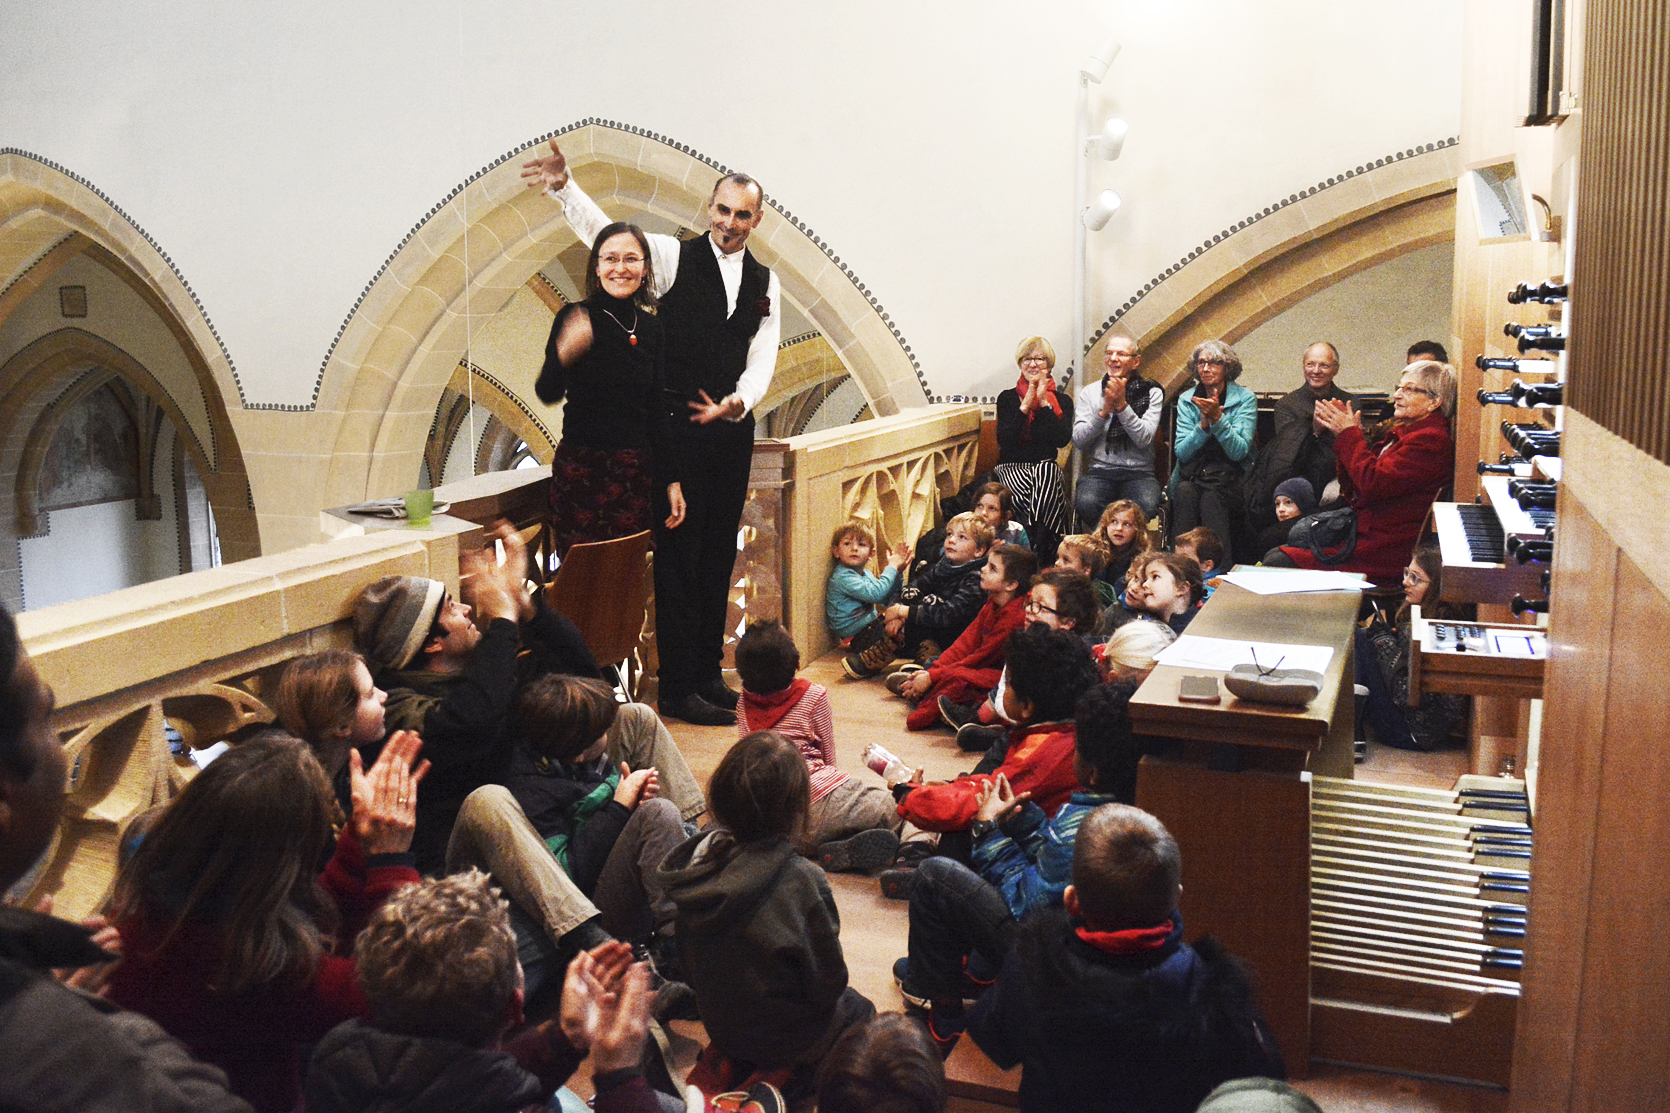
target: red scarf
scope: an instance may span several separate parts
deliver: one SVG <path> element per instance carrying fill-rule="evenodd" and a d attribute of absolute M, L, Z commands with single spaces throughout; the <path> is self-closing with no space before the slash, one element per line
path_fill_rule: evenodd
<path fill-rule="evenodd" d="M 742 694 L 745 722 L 751 731 L 772 729 L 797 703 L 810 686 L 810 681 L 804 678 L 796 678 L 786 689 L 767 695 L 760 695 L 745 689 Z"/>
<path fill-rule="evenodd" d="M 1109 932 L 1098 932 L 1082 926 L 1075 929 L 1077 936 L 1084 942 L 1100 951 L 1113 956 L 1128 956 L 1142 954 L 1158 950 L 1166 944 L 1175 929 L 1173 921 L 1169 920 L 1156 926 Z"/>
<path fill-rule="evenodd" d="M 1053 378 L 1046 378 L 1043 399 L 1052 409 L 1057 418 L 1062 417 L 1062 409 L 1058 399 Z M 1023 373 L 1017 381 L 1016 390 L 1022 400 L 1026 397 L 1030 384 Z M 1029 425 L 1033 415 L 1028 413 L 1027 420 Z"/>

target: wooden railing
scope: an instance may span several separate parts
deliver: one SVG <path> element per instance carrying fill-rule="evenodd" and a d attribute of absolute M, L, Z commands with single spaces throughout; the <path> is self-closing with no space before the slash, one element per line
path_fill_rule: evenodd
<path fill-rule="evenodd" d="M 29 901 L 53 894 L 57 914 L 77 919 L 97 911 L 109 897 L 120 836 L 133 817 L 173 797 L 195 769 L 188 752 L 211 745 L 244 726 L 273 719 L 266 697 L 287 660 L 351 640 L 351 603 L 363 587 L 387 575 L 425 575 L 457 588 L 459 551 L 481 543 L 482 526 L 502 517 L 521 527 L 544 519 L 547 478 L 543 470 L 479 476 L 436 491 L 453 509 L 426 530 L 359 521 L 334 513 L 323 516 L 327 542 L 17 615 L 20 634 L 58 702 L 53 724 L 68 750 L 72 770 L 63 823 L 53 846 L 20 888 Z M 836 524 L 852 516 L 871 524 L 881 545 L 918 536 L 932 525 L 938 500 L 971 479 L 980 418 L 975 406 L 946 406 L 758 446 L 733 595 L 733 631 L 744 617 L 784 617 L 808 661 L 830 646 L 823 620 L 823 588 L 830 568 L 828 539 Z"/>

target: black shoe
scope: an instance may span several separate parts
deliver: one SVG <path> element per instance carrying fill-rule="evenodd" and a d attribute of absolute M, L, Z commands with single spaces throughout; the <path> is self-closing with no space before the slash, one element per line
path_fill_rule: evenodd
<path fill-rule="evenodd" d="M 681 698 L 660 700 L 658 704 L 662 718 L 672 717 L 695 725 L 710 726 L 730 726 L 737 722 L 735 711 L 715 706 L 698 694 L 690 693 Z"/>
<path fill-rule="evenodd" d="M 903 867 L 916 867 L 937 853 L 937 846 L 935 842 L 924 839 L 912 839 L 901 844 L 893 860 L 893 865 Z"/>
<path fill-rule="evenodd" d="M 942 721 L 955 730 L 972 723 L 978 723 L 979 703 L 959 703 L 946 696 L 940 696 L 937 705 Z"/>
<path fill-rule="evenodd" d="M 960 749 L 966 752 L 986 752 L 1007 733 L 1007 728 L 1001 725 L 981 725 L 976 722 L 963 724 L 957 728 L 956 740 Z"/>
<path fill-rule="evenodd" d="M 697 688 L 697 694 L 709 703 L 721 709 L 735 711 L 740 697 L 738 692 L 728 687 L 721 678 L 716 677 Z"/>
<path fill-rule="evenodd" d="M 824 843 L 819 848 L 817 860 L 826 872 L 870 872 L 893 863 L 901 843 L 896 833 L 882 827 L 860 832 L 846 839 Z"/>

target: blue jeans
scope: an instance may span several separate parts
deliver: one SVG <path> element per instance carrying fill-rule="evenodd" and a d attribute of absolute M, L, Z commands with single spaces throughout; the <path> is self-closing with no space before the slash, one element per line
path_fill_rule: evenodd
<path fill-rule="evenodd" d="M 939 855 L 923 861 L 911 886 L 909 905 L 909 970 L 911 983 L 932 999 L 960 998 L 964 957 L 978 953 L 993 970 L 1000 966 L 1015 940 L 1017 924 L 999 890 L 965 865 Z"/>
<path fill-rule="evenodd" d="M 1084 473 L 1079 479 L 1074 492 L 1075 509 L 1082 532 L 1093 532 L 1106 506 L 1120 499 L 1129 499 L 1138 503 L 1149 519 L 1153 518 L 1159 506 L 1162 489 L 1160 482 L 1150 471 L 1122 469 L 1094 469 Z"/>

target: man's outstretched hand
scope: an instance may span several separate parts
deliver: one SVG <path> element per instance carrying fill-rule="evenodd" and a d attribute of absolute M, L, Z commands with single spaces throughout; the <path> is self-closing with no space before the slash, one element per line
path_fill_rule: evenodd
<path fill-rule="evenodd" d="M 564 189 L 570 177 L 565 158 L 554 139 L 549 141 L 550 155 L 536 158 L 524 163 L 521 177 L 527 181 L 528 187 L 542 191 Z"/>

